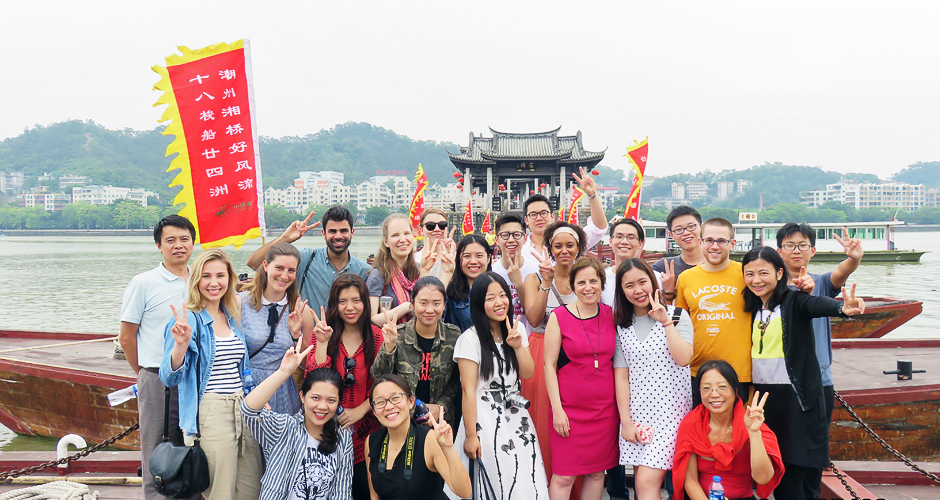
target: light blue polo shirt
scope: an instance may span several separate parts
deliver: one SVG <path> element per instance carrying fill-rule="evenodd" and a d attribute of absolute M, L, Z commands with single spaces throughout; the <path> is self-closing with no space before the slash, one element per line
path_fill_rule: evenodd
<path fill-rule="evenodd" d="M 349 253 L 349 260 L 346 266 L 341 270 L 337 271 L 329 260 L 327 247 L 316 249 L 306 248 L 300 249 L 301 259 L 298 271 L 302 274 L 306 268 L 306 276 L 296 278 L 303 280 L 300 291 L 302 299 L 308 301 L 307 305 L 318 315 L 320 314 L 320 306 L 326 308 L 332 283 L 338 274 L 347 273 L 354 273 L 365 279 L 371 269 L 369 265 Z"/>
<path fill-rule="evenodd" d="M 187 281 L 171 272 L 161 263 L 156 268 L 137 275 L 129 283 L 124 293 L 120 317 L 121 321 L 139 325 L 137 336 L 138 365 L 144 368 L 158 369 L 164 357 L 164 334 L 167 323 L 173 318 L 171 304 L 175 305 L 179 311 L 186 300 Z"/>

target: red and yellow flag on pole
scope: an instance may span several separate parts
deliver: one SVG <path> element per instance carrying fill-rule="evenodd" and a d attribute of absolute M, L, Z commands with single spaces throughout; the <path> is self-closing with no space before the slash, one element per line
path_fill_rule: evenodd
<path fill-rule="evenodd" d="M 564 221 L 565 219 L 565 209 L 563 205 L 559 207 L 559 209 L 557 219 L 559 221 Z"/>
<path fill-rule="evenodd" d="M 428 180 L 420 162 L 415 178 L 417 185 L 410 207 L 409 214 L 415 234 L 420 236 L 421 232 L 419 225 L 421 216 L 424 210 L 424 192 L 428 185 Z"/>
<path fill-rule="evenodd" d="M 572 190 L 572 197 L 569 210 L 567 222 L 573 224 L 578 225 L 578 204 L 580 200 L 584 193 L 578 186 L 574 186 Z"/>
<path fill-rule="evenodd" d="M 472 207 L 472 198 L 468 198 L 468 202 L 467 204 L 463 221 L 463 234 L 469 234 L 475 231 L 473 218 Z"/>
<path fill-rule="evenodd" d="M 642 183 L 647 163 L 648 147 L 648 137 L 640 142 L 634 141 L 635 144 L 627 148 L 627 153 L 626 155 L 634 166 L 636 173 L 633 180 L 628 200 L 625 206 L 624 214 L 624 218 L 639 220 L 639 210 L 641 195 Z"/>
<path fill-rule="evenodd" d="M 179 214 L 188 218 L 196 228 L 196 241 L 204 248 L 221 247 L 231 244 L 238 248 L 248 239 L 265 236 L 260 157 L 255 120 L 255 110 L 248 40 L 239 40 L 231 44 L 223 43 L 195 50 L 180 46 L 181 55 L 166 56 L 166 67 L 156 66 L 152 68 L 161 77 L 153 89 L 165 92 L 153 106 L 166 104 L 167 108 L 159 121 L 170 121 L 163 133 L 177 137 L 166 149 L 166 156 L 177 154 L 166 171 L 180 170 L 170 186 L 183 186 L 173 204 L 185 203 Z"/>
<path fill-rule="evenodd" d="M 490 210 L 488 210 L 481 226 L 481 231 L 484 235 L 489 233 L 493 231 L 491 221 Z"/>

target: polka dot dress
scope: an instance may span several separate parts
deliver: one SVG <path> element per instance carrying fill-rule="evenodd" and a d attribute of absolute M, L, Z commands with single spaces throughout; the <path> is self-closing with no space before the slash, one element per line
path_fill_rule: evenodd
<path fill-rule="evenodd" d="M 690 368 L 677 365 L 670 354 L 664 327 L 656 321 L 650 333 L 643 341 L 639 341 L 632 325 L 628 328 L 618 327 L 618 339 L 629 368 L 630 394 L 630 413 L 634 422 L 650 426 L 655 429 L 652 442 L 648 444 L 634 444 L 619 437 L 620 463 L 624 465 L 641 465 L 663 470 L 672 469 L 679 424 L 691 409 Z M 672 316 L 674 308 L 670 305 L 667 312 Z"/>

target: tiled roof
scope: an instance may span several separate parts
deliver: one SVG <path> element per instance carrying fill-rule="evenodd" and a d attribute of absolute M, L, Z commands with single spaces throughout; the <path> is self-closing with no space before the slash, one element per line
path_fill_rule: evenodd
<path fill-rule="evenodd" d="M 557 159 L 563 161 L 584 161 L 599 160 L 604 157 L 605 151 L 593 152 L 584 150 L 580 130 L 573 136 L 558 136 L 559 128 L 550 131 L 535 133 L 504 133 L 490 129 L 492 137 L 487 138 L 470 134 L 469 145 L 465 147 L 461 146 L 459 153 L 449 153 L 452 162 L 491 163 L 497 160 L 506 160 Z"/>

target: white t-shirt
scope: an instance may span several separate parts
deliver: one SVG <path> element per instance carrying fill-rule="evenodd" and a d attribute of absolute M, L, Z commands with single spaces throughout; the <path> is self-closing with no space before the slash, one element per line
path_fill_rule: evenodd
<path fill-rule="evenodd" d="M 586 225 L 582 228 L 585 232 L 587 241 L 585 246 L 586 250 L 591 248 L 602 240 L 607 231 L 606 227 L 603 229 L 599 228 L 594 224 L 592 219 L 588 218 Z M 537 259 L 532 254 L 533 250 L 540 254 L 545 252 L 545 248 L 536 248 L 531 239 L 531 235 L 527 235 L 525 242 L 522 247 L 522 255 L 527 264 L 531 261 L 535 267 L 533 272 L 537 272 L 539 263 Z M 523 274 L 523 280 L 527 275 L 531 273 Z"/>
<path fill-rule="evenodd" d="M 604 288 L 601 295 L 601 303 L 609 306 L 614 307 L 614 302 L 616 286 L 616 270 L 615 266 L 606 267 L 606 279 Z M 662 288 L 662 282 L 661 273 L 654 271 L 658 286 L 661 291 Z"/>
<path fill-rule="evenodd" d="M 470 327 L 459 336 L 455 344 L 453 355 L 453 359 L 466 359 L 475 362 L 479 364 L 482 360 L 482 356 L 480 340 L 475 330 L 475 327 Z M 528 347 L 529 343 L 526 335 L 522 335 L 522 347 Z M 498 347 L 502 345 L 502 342 L 496 342 Z"/>
<path fill-rule="evenodd" d="M 170 304 L 174 305 L 179 309 L 185 303 L 187 282 L 181 277 L 173 275 L 162 263 L 155 268 L 137 275 L 131 281 L 125 290 L 121 307 L 120 321 L 139 325 L 137 333 L 137 353 L 139 366 L 146 368 L 159 368 L 163 360 L 164 353 L 166 326 L 173 318 Z"/>

